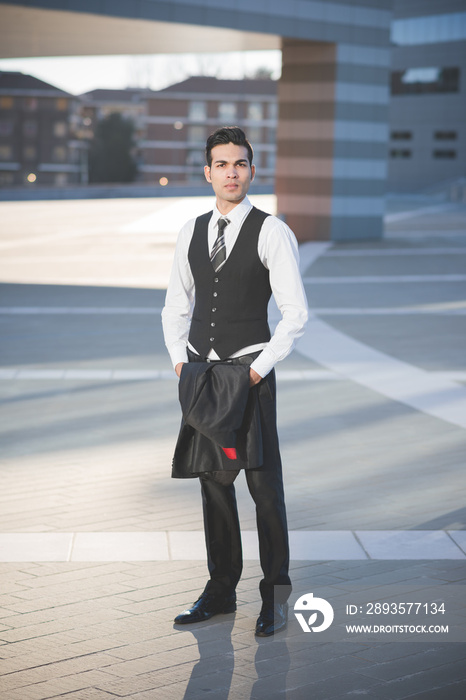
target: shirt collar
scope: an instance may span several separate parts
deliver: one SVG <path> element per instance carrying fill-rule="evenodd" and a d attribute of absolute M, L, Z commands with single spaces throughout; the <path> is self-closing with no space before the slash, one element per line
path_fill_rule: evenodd
<path fill-rule="evenodd" d="M 211 221 L 213 226 L 216 226 L 219 218 L 228 218 L 230 222 L 237 226 L 239 226 L 249 212 L 252 207 L 251 203 L 247 196 L 246 196 L 241 203 L 236 206 L 226 215 L 222 215 L 217 208 L 216 205 L 213 210 L 213 215 Z"/>

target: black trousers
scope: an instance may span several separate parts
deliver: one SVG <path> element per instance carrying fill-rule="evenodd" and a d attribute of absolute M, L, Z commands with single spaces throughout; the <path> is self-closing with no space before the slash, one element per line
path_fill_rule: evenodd
<path fill-rule="evenodd" d="M 250 390 L 258 392 L 258 401 L 263 439 L 264 463 L 259 469 L 249 468 L 244 470 L 249 491 L 255 503 L 261 568 L 264 573 L 259 587 L 263 601 L 279 600 L 283 603 L 291 594 L 291 583 L 288 572 L 289 566 L 289 546 L 281 462 L 276 423 L 276 395 L 275 374 L 273 370 L 260 384 Z M 204 524 L 210 580 L 207 587 L 213 594 L 227 594 L 234 591 L 242 573 L 243 561 L 240 528 L 234 483 L 225 485 L 215 480 L 214 474 L 206 473 L 200 479 L 203 506 Z"/>
<path fill-rule="evenodd" d="M 291 591 L 291 582 L 288 574 L 289 560 L 289 552 L 286 513 L 281 472 L 273 474 L 265 471 L 249 469 L 245 471 L 249 491 L 256 505 L 256 515 L 259 543 L 260 561 L 264 576 L 260 583 L 260 592 L 263 600 L 270 601 L 280 599 L 282 603 L 287 599 Z M 226 487 L 207 476 L 200 478 L 203 504 L 204 523 L 210 579 L 208 587 L 215 595 L 234 591 L 241 575 L 243 567 L 241 538 L 234 483 Z"/>

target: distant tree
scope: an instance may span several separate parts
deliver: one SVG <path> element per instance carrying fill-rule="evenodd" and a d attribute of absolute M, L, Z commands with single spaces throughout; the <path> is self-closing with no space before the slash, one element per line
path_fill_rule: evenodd
<path fill-rule="evenodd" d="M 249 77 L 255 79 L 273 79 L 273 71 L 269 68 L 265 66 L 263 66 L 255 69 Z"/>
<path fill-rule="evenodd" d="M 96 182 L 116 183 L 131 182 L 136 178 L 137 166 L 131 153 L 134 146 L 134 126 L 132 121 L 124 118 L 118 113 L 112 113 L 98 123 L 93 141 L 91 143 L 89 153 L 89 182 Z"/>

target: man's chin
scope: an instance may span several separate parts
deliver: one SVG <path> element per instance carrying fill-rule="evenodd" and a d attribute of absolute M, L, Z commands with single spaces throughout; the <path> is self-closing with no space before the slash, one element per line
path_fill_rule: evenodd
<path fill-rule="evenodd" d="M 244 192 L 238 189 L 234 189 L 236 190 L 228 190 L 224 193 L 224 197 L 226 200 L 231 202 L 236 201 L 241 201 L 246 196 L 246 192 Z"/>

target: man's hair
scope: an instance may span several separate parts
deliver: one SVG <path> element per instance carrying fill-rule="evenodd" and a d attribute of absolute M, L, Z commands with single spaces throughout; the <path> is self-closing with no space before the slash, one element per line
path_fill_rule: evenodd
<path fill-rule="evenodd" d="M 249 164 L 252 165 L 253 155 L 253 150 L 251 145 L 242 129 L 236 126 L 220 127 L 209 136 L 206 143 L 205 154 L 207 165 L 211 168 L 212 160 L 212 150 L 215 146 L 227 144 L 231 143 L 239 146 L 243 146 L 247 149 Z"/>

